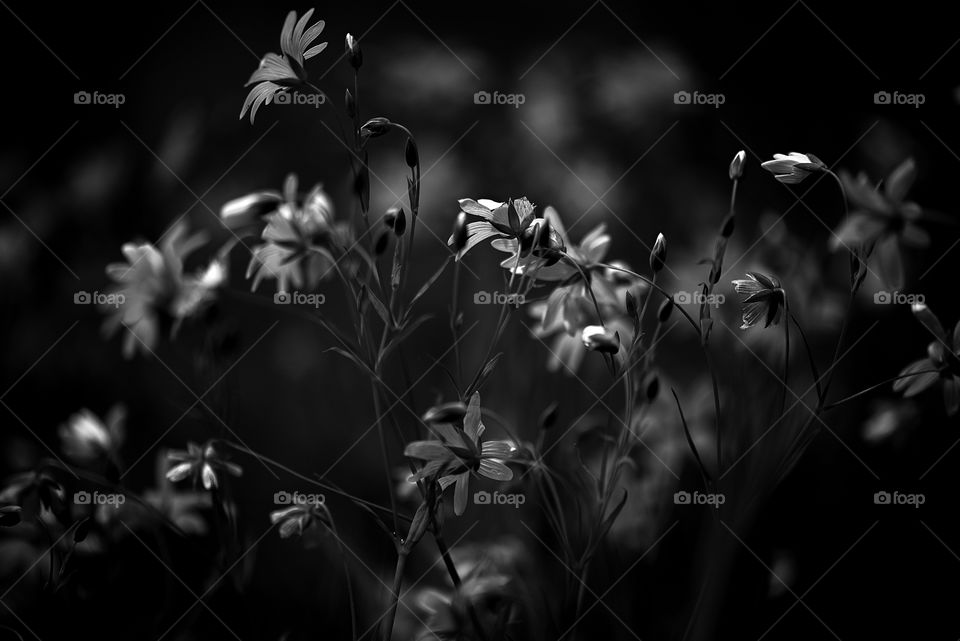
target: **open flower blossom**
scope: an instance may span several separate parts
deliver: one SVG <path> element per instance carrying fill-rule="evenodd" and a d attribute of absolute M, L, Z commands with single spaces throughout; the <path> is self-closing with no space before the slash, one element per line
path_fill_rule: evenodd
<path fill-rule="evenodd" d="M 778 324 L 786 304 L 786 294 L 777 278 L 769 276 L 756 272 L 749 272 L 746 279 L 732 281 L 737 293 L 748 295 L 742 301 L 742 322 L 741 329 L 748 329 L 756 325 L 763 319 L 765 327 Z"/>
<path fill-rule="evenodd" d="M 100 308 L 108 314 L 103 330 L 110 336 L 122 326 L 127 331 L 122 351 L 128 359 L 139 349 L 148 355 L 155 347 L 162 323 L 171 323 L 171 334 L 175 334 L 182 320 L 195 314 L 215 298 L 215 291 L 225 280 L 225 267 L 221 259 L 215 259 L 205 268 L 194 274 L 184 274 L 184 262 L 189 254 L 206 243 L 206 236 L 200 233 L 187 237 L 187 224 L 179 222 L 165 234 L 159 248 L 149 243 L 125 243 L 121 250 L 129 263 L 113 263 L 107 266 L 106 273 L 116 284 L 109 289 L 113 302 L 102 303 Z"/>
<path fill-rule="evenodd" d="M 588 350 L 611 354 L 616 354 L 620 349 L 620 341 L 619 334 L 614 330 L 610 328 L 598 325 L 592 325 L 584 328 L 581 333 L 581 339 L 584 345 Z"/>
<path fill-rule="evenodd" d="M 929 234 L 916 224 L 923 212 L 918 204 L 905 199 L 916 178 L 916 165 L 912 158 L 908 158 L 891 172 L 884 182 L 882 190 L 873 186 L 865 175 L 861 174 L 854 178 L 845 172 L 841 172 L 841 179 L 853 210 L 836 231 L 830 241 L 831 249 L 835 251 L 841 247 L 864 250 L 869 253 L 875 250 L 882 278 L 888 287 L 897 288 L 902 286 L 903 274 L 901 255 L 901 245 L 923 248 L 930 244 Z"/>
<path fill-rule="evenodd" d="M 761 167 L 772 173 L 778 181 L 788 184 L 797 184 L 801 182 L 813 173 L 821 171 L 826 168 L 825 164 L 812 154 L 804 154 L 796 152 L 791 152 L 787 154 L 774 154 L 774 159 L 762 163 Z"/>
<path fill-rule="evenodd" d="M 279 533 L 281 538 L 288 538 L 294 535 L 301 536 L 318 522 L 329 528 L 331 524 L 329 511 L 324 502 L 305 502 L 271 512 L 270 517 L 271 523 L 280 524 Z"/>
<path fill-rule="evenodd" d="M 949 337 L 938 319 L 925 304 L 915 303 L 912 307 L 913 314 L 936 339 L 928 345 L 926 358 L 915 361 L 904 368 L 900 374 L 901 378 L 894 383 L 894 391 L 903 393 L 904 397 L 912 397 L 940 382 L 942 383 L 945 407 L 948 415 L 953 416 L 960 410 L 960 322 L 954 327 L 953 336 Z"/>
<path fill-rule="evenodd" d="M 71 416 L 68 422 L 60 427 L 58 432 L 64 453 L 70 458 L 81 463 L 90 463 L 115 453 L 122 443 L 124 436 L 124 424 L 126 413 L 123 406 L 117 405 L 110 410 L 104 421 L 87 409 L 83 409 Z"/>
<path fill-rule="evenodd" d="M 437 477 L 442 492 L 450 485 L 455 485 L 454 508 L 458 516 L 464 513 L 468 496 L 470 474 L 475 474 L 499 481 L 511 481 L 514 472 L 504 463 L 511 458 L 515 448 L 512 443 L 505 441 L 483 441 L 482 436 L 486 428 L 481 421 L 480 400 L 479 392 L 475 392 L 471 398 L 463 422 L 463 429 L 449 423 L 434 423 L 431 427 L 441 440 L 414 441 L 408 444 L 404 453 L 407 457 L 423 461 L 424 465 L 412 478 L 417 481 Z"/>
<path fill-rule="evenodd" d="M 254 247 L 246 276 L 253 276 L 252 289 L 256 290 L 264 278 L 276 278 L 278 291 L 289 291 L 288 286 L 314 288 L 321 281 L 334 275 L 337 264 L 336 254 L 341 256 L 350 238 L 348 225 L 334 222 L 333 202 L 318 183 L 302 198 L 298 192 L 297 175 L 291 174 L 286 178 L 282 192 L 261 191 L 227 203 L 221 210 L 221 217 L 230 226 L 249 223 L 257 214 L 269 211 L 264 218 L 266 224 L 261 234 L 263 244 Z"/>
<path fill-rule="evenodd" d="M 269 104 L 278 92 L 306 84 L 307 76 L 304 66 L 305 61 L 323 51 L 327 45 L 326 41 L 310 48 L 311 43 L 318 37 L 325 27 L 325 22 L 320 20 L 308 28 L 306 26 L 315 9 L 309 9 L 298 21 L 294 10 L 287 15 L 280 37 L 281 54 L 267 53 L 261 61 L 258 68 L 251 76 L 245 86 L 253 85 L 243 104 L 240 119 L 250 110 L 251 124 L 261 104 Z"/>
<path fill-rule="evenodd" d="M 535 260 L 540 264 L 553 264 L 557 262 L 558 252 L 562 253 L 566 249 L 559 234 L 544 217 L 536 216 L 535 207 L 526 197 L 500 202 L 484 199 L 477 200 L 463 199 L 459 201 L 462 212 L 479 219 L 467 224 L 467 242 L 457 253 L 458 260 L 478 244 L 489 239 L 500 239 L 504 242 L 494 241 L 493 246 L 502 251 L 510 251 L 515 258 L 519 247 L 521 259 Z M 452 235 L 447 244 L 454 245 L 457 241 Z M 509 269 L 508 262 L 512 259 L 507 259 L 503 265 Z M 523 268 L 517 265 L 517 274 Z"/>
<path fill-rule="evenodd" d="M 166 476 L 169 481 L 176 483 L 191 476 L 195 485 L 199 479 L 205 490 L 219 487 L 218 474 L 225 472 L 237 477 L 242 476 L 242 469 L 238 465 L 221 459 L 211 443 L 203 447 L 191 442 L 186 451 L 180 450 L 170 451 L 167 455 L 167 460 L 177 464 L 167 471 Z"/>

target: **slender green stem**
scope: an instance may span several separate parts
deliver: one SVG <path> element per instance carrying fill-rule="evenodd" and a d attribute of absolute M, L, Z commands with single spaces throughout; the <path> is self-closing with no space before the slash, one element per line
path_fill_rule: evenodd
<path fill-rule="evenodd" d="M 873 385 L 833 403 L 825 405 L 822 409 L 824 411 L 836 408 L 837 407 L 864 395 L 874 390 L 902 379 L 929 373 L 935 373 L 939 374 L 940 370 L 934 369 L 929 370 L 922 370 L 906 374 L 902 374 L 888 379 Z"/>
<path fill-rule="evenodd" d="M 789 320 L 784 318 L 783 327 L 784 325 L 784 371 L 782 383 L 783 387 L 782 401 L 781 405 L 780 416 L 782 417 L 786 410 L 786 400 L 789 389 L 789 377 L 790 345 Z M 789 314 L 787 307 L 786 299 L 784 300 L 785 313 Z"/>
<path fill-rule="evenodd" d="M 822 392 L 820 382 L 820 375 L 815 363 L 815 360 L 810 345 L 804 332 L 801 326 L 792 312 L 789 312 L 790 319 L 793 321 L 802 339 L 807 354 L 812 376 L 816 387 L 818 398 L 818 404 L 822 396 Z"/>
<path fill-rule="evenodd" d="M 403 575 L 407 559 L 408 552 L 401 548 L 398 554 L 393 584 L 390 597 L 391 603 L 387 616 L 384 621 L 383 635 L 382 637 L 384 641 L 390 641 L 391 639 L 399 601 L 400 592 L 402 585 Z"/>

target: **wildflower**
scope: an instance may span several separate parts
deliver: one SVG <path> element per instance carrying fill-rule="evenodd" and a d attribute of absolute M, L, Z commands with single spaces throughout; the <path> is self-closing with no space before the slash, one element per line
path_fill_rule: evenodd
<path fill-rule="evenodd" d="M 424 461 L 424 465 L 414 476 L 414 481 L 437 476 L 442 490 L 451 484 L 455 485 L 454 503 L 455 513 L 459 516 L 465 511 L 468 494 L 470 473 L 474 473 L 498 481 L 510 481 L 513 477 L 513 472 L 505 463 L 512 455 L 514 448 L 511 443 L 504 441 L 481 441 L 485 428 L 480 417 L 480 394 L 476 391 L 471 398 L 461 428 L 449 423 L 432 424 L 431 428 L 440 436 L 440 440 L 416 441 L 407 445 L 404 454 L 408 457 Z"/>
<path fill-rule="evenodd" d="M 535 215 L 535 207 L 526 197 L 500 202 L 484 199 L 477 201 L 462 198 L 459 202 L 462 212 L 481 219 L 467 224 L 467 243 L 457 254 L 458 261 L 476 245 L 488 239 L 505 239 L 506 243 L 494 244 L 494 247 L 502 251 L 511 251 L 515 256 L 519 246 L 523 252 L 532 253 L 543 258 L 555 258 L 556 252 L 565 250 L 558 233 L 540 218 Z M 447 244 L 454 244 L 455 240 L 452 235 Z"/>
<path fill-rule="evenodd" d="M 351 65 L 355 69 L 359 69 L 362 65 L 362 51 L 356 38 L 349 33 L 347 33 L 345 37 L 345 49 Z"/>
<path fill-rule="evenodd" d="M 736 180 L 741 179 L 746 155 L 744 150 L 740 150 L 734 157 L 729 166 L 728 172 L 730 180 Z"/>
<path fill-rule="evenodd" d="M 254 248 L 246 276 L 253 276 L 252 290 L 256 290 L 264 278 L 276 278 L 278 291 L 287 291 L 290 284 L 298 288 L 305 286 L 312 288 L 332 274 L 337 262 L 334 253 L 340 255 L 349 238 L 347 226 L 334 222 L 332 202 L 320 184 L 315 185 L 301 200 L 297 191 L 298 183 L 296 175 L 291 174 L 286 178 L 282 196 L 276 193 L 277 207 L 265 217 L 266 225 L 261 235 L 264 243 Z"/>
<path fill-rule="evenodd" d="M 748 295 L 742 300 L 743 310 L 741 329 L 747 329 L 757 324 L 761 319 L 765 319 L 764 327 L 779 323 L 782 312 L 786 304 L 786 295 L 778 279 L 755 272 L 751 272 L 747 274 L 748 279 L 732 281 L 737 293 Z"/>
<path fill-rule="evenodd" d="M 294 535 L 300 536 L 318 522 L 329 528 L 331 522 L 328 507 L 322 502 L 309 502 L 295 505 L 271 512 L 270 519 L 272 524 L 280 523 L 279 533 L 282 538 L 288 538 Z"/>
<path fill-rule="evenodd" d="M 928 356 L 910 364 L 901 371 L 899 380 L 894 383 L 894 391 L 903 393 L 904 397 L 912 397 L 931 387 L 939 381 L 942 382 L 945 407 L 948 415 L 953 416 L 960 410 L 960 322 L 955 326 L 952 338 L 949 338 L 939 320 L 925 304 L 916 303 L 911 307 L 915 316 L 935 338 L 927 347 Z"/>
<path fill-rule="evenodd" d="M 196 314 L 215 297 L 215 291 L 225 280 L 224 266 L 219 259 L 212 260 L 206 268 L 195 274 L 184 275 L 183 264 L 188 255 L 207 241 L 201 233 L 186 238 L 187 229 L 185 223 L 177 223 L 165 236 L 159 249 L 151 244 L 123 244 L 122 251 L 129 263 L 114 263 L 107 266 L 106 274 L 117 283 L 109 290 L 117 304 L 104 304 L 101 308 L 110 315 L 104 324 L 104 330 L 109 336 L 122 326 L 127 330 L 123 348 L 124 357 L 131 358 L 138 347 L 145 353 L 151 353 L 156 343 L 161 323 L 172 322 L 171 335 L 175 334 L 182 320 Z"/>
<path fill-rule="evenodd" d="M 59 433 L 63 449 L 67 456 L 81 463 L 89 463 L 97 460 L 104 456 L 109 456 L 115 453 L 123 441 L 124 433 L 125 409 L 119 405 L 112 408 L 104 421 L 85 408 L 70 417 L 68 422 L 60 427 Z"/>
<path fill-rule="evenodd" d="M 219 487 L 218 473 L 226 472 L 237 477 L 241 476 L 242 470 L 238 465 L 222 460 L 210 442 L 204 448 L 191 442 L 186 451 L 176 450 L 169 452 L 167 456 L 167 460 L 178 463 L 167 471 L 166 478 L 172 482 L 178 482 L 188 477 L 192 477 L 195 485 L 198 479 L 202 481 L 203 487 L 207 490 Z"/>
<path fill-rule="evenodd" d="M 841 179 L 848 198 L 854 210 L 833 234 L 829 245 L 834 251 L 840 247 L 863 248 L 869 253 L 875 247 L 882 277 L 889 287 L 899 287 L 902 283 L 901 245 L 923 248 L 930 244 L 929 234 L 916 224 L 923 212 L 920 206 L 904 199 L 916 179 L 916 165 L 910 157 L 893 170 L 884 182 L 882 191 L 873 187 L 865 175 L 861 174 L 855 179 L 845 172 L 841 172 Z"/>
<path fill-rule="evenodd" d="M 649 259 L 651 271 L 655 274 L 661 270 L 662 270 L 665 265 L 667 253 L 666 239 L 660 232 L 651 251 Z"/>
<path fill-rule="evenodd" d="M 553 250 L 546 253 L 531 252 L 525 255 L 523 249 L 518 257 L 518 241 L 514 239 L 497 239 L 492 241 L 491 246 L 495 249 L 508 253 L 510 257 L 501 262 L 501 267 L 519 274 L 527 275 L 541 282 L 560 281 L 575 277 L 581 278 L 581 271 L 586 272 L 593 270 L 606 256 L 611 240 L 604 224 L 600 224 L 590 231 L 577 244 L 572 244 L 561 219 L 555 208 L 549 206 L 545 208 L 543 218 L 534 220 L 527 235 L 534 233 L 542 224 L 548 232 L 541 231 L 541 238 L 549 237 Z M 562 252 L 567 260 L 556 261 L 557 253 Z"/>
<path fill-rule="evenodd" d="M 258 68 L 251 76 L 245 86 L 253 85 L 243 104 L 240 119 L 250 110 L 251 124 L 261 104 L 269 104 L 276 94 L 307 83 L 307 76 L 304 66 L 305 60 L 317 55 L 326 48 L 326 41 L 310 48 L 311 43 L 318 37 L 325 27 L 325 23 L 322 19 L 307 29 L 306 25 L 315 10 L 310 9 L 298 21 L 294 10 L 287 15 L 281 33 L 281 54 L 267 53 L 261 61 Z"/>
<path fill-rule="evenodd" d="M 797 184 L 801 182 L 813 173 L 825 170 L 827 166 L 812 154 L 803 154 L 791 151 L 788 155 L 774 154 L 774 159 L 760 164 L 763 168 L 774 174 L 776 179 L 787 184 Z"/>

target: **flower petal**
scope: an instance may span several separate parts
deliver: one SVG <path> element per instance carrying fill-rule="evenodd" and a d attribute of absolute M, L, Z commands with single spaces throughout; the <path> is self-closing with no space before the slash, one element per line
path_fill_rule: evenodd
<path fill-rule="evenodd" d="M 458 475 L 455 488 L 454 503 L 455 514 L 459 516 L 465 512 L 469 488 L 469 472 L 465 472 Z"/>
<path fill-rule="evenodd" d="M 498 481 L 510 481 L 513 477 L 513 471 L 504 464 L 498 461 L 490 459 L 482 459 L 480 465 L 479 474 L 488 478 Z"/>
<path fill-rule="evenodd" d="M 893 389 L 896 392 L 902 392 L 905 397 L 912 397 L 927 389 L 937 382 L 940 374 L 936 371 L 931 371 L 938 369 L 931 359 L 925 358 L 914 362 L 905 367 L 900 373 L 901 378 L 894 382 Z"/>
<path fill-rule="evenodd" d="M 475 443 L 479 437 L 480 419 L 480 397 L 478 392 L 474 392 L 470 399 L 464 421 L 464 431 L 470 442 Z"/>

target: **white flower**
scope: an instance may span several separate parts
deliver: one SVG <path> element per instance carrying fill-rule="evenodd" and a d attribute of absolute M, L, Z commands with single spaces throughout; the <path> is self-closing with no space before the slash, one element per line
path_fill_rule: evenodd
<path fill-rule="evenodd" d="M 85 408 L 71 416 L 68 422 L 60 427 L 59 432 L 63 449 L 67 456 L 81 463 L 87 463 L 114 452 L 123 441 L 123 425 L 125 418 L 125 409 L 121 406 L 115 406 L 108 414 L 105 422 L 89 410 Z"/>
<path fill-rule="evenodd" d="M 796 152 L 791 152 L 787 155 L 779 154 L 774 154 L 774 159 L 760 164 L 763 168 L 774 174 L 775 178 L 783 183 L 792 184 L 799 183 L 812 173 L 826 169 L 825 164 L 812 154 L 803 154 Z"/>

